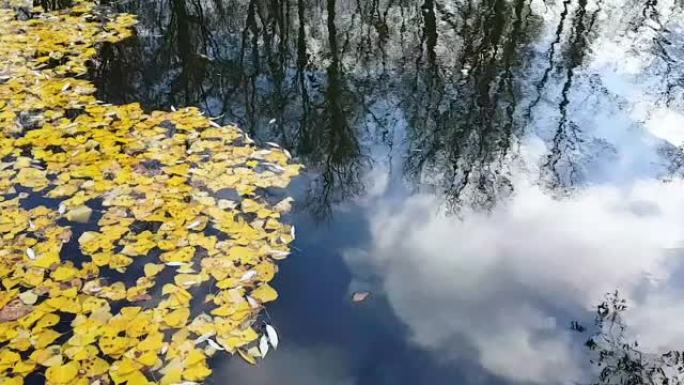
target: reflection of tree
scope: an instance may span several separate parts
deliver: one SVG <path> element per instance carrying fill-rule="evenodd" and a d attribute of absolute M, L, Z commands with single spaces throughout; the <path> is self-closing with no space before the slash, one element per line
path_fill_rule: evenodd
<path fill-rule="evenodd" d="M 578 148 L 581 142 L 579 130 L 576 124 L 569 120 L 568 109 L 570 102 L 569 94 L 572 88 L 575 72 L 583 63 L 589 48 L 589 37 L 592 33 L 598 14 L 601 10 L 601 0 L 592 13 L 587 10 L 587 0 L 579 0 L 572 19 L 569 42 L 565 55 L 564 68 L 557 68 L 563 70 L 565 78 L 561 93 L 561 100 L 558 107 L 560 116 L 552 142 L 552 147 L 544 165 L 544 170 L 550 174 L 552 186 L 556 187 L 562 185 L 567 186 L 576 184 L 579 179 L 575 165 L 573 164 L 572 155 Z M 557 33 L 562 32 L 564 20 L 568 10 L 566 0 Z"/>
<path fill-rule="evenodd" d="M 33 5 L 42 7 L 46 10 L 52 10 L 63 9 L 72 6 L 73 4 L 72 0 L 33 0 Z"/>
<path fill-rule="evenodd" d="M 652 38 L 650 45 L 653 57 L 657 59 L 652 65 L 658 75 L 662 76 L 663 82 L 663 87 L 660 91 L 665 103 L 669 107 L 677 103 L 681 104 L 684 87 L 684 75 L 680 64 L 684 58 L 684 51 L 681 44 L 684 38 L 679 30 L 682 22 L 682 2 L 673 2 L 672 9 L 666 10 L 667 16 L 660 13 L 657 0 L 638 0 L 633 2 L 633 13 L 628 21 L 631 31 L 635 33 L 644 33 Z"/>
<path fill-rule="evenodd" d="M 373 140 L 389 140 L 391 127 L 385 117 L 398 113 L 410 122 L 405 170 L 414 180 L 434 184 L 457 204 L 465 191 L 481 206 L 490 207 L 497 191 L 508 183 L 498 164 L 507 152 L 517 128 L 515 116 L 518 100 L 516 85 L 517 68 L 522 64 L 521 47 L 530 41 L 536 21 L 531 14 L 529 0 L 470 0 L 452 5 L 433 0 L 419 2 L 375 0 L 366 2 L 326 1 L 324 6 L 307 0 L 272 1 L 240 0 L 167 0 L 171 3 L 155 7 L 127 9 L 141 15 L 144 36 L 126 46 L 109 47 L 104 53 L 100 79 L 102 96 L 119 101 L 144 100 L 151 106 L 200 104 L 213 115 L 222 115 L 240 124 L 259 139 L 278 141 L 293 150 L 321 175 L 319 190 L 313 193 L 322 204 L 360 192 L 359 175 L 367 163 L 361 145 Z M 388 94 L 394 94 L 401 103 L 388 103 Z M 385 102 L 381 116 L 376 115 L 378 102 Z M 435 180 L 427 181 L 427 175 L 439 175 Z"/>
<path fill-rule="evenodd" d="M 488 0 L 476 6 L 469 1 L 451 23 L 457 28 L 458 38 L 463 44 L 458 61 L 459 68 L 437 68 L 433 54 L 437 33 L 434 29 L 432 2 L 425 1 L 425 49 L 428 58 L 426 68 L 413 83 L 408 114 L 411 118 L 410 149 L 406 165 L 409 172 L 419 178 L 429 175 L 440 175 L 434 182 L 454 203 L 458 203 L 463 193 L 468 193 L 470 199 L 479 206 L 490 207 L 494 202 L 497 193 L 508 188 L 509 184 L 501 167 L 501 162 L 508 152 L 514 135 L 519 128 L 514 120 L 519 97 L 516 90 L 517 74 L 524 52 L 521 48 L 529 41 L 535 24 L 529 10 L 529 2 L 525 0 L 508 1 Z"/>
<path fill-rule="evenodd" d="M 572 164 L 573 154 L 581 144 L 581 133 L 570 117 L 571 89 L 577 82 L 577 72 L 585 62 L 602 0 L 563 0 L 555 38 L 542 60 L 547 66 L 529 76 L 530 60 L 537 59 L 528 48 L 541 32 L 541 18 L 532 13 L 532 0 L 365 0 L 162 0 L 158 2 L 123 2 L 121 9 L 140 15 L 140 35 L 129 43 L 104 48 L 96 77 L 101 97 L 118 102 L 141 100 L 148 107 L 200 105 L 210 114 L 238 124 L 259 140 L 279 142 L 300 157 L 320 177 L 313 192 L 322 207 L 362 191 L 359 174 L 370 164 L 372 143 L 388 143 L 397 138 L 407 140 L 399 146 L 405 152 L 403 170 L 410 180 L 444 193 L 455 206 L 463 202 L 486 208 L 511 189 L 504 164 L 524 126 L 530 122 L 551 81 L 562 84 L 557 92 L 559 118 L 545 167 L 552 186 L 567 185 L 579 179 Z M 532 88 L 533 95 L 522 94 Z"/>
<path fill-rule="evenodd" d="M 675 385 L 684 383 L 684 353 L 677 351 L 673 351 L 662 354 L 649 354 L 640 352 L 638 342 L 628 340 L 624 333 L 626 328 L 622 315 L 627 308 L 626 301 L 616 292 L 607 295 L 605 301 L 597 307 L 596 324 L 600 332 L 588 340 L 586 344 L 595 354 L 595 359 L 591 362 L 600 369 L 597 385 Z"/>
<path fill-rule="evenodd" d="M 336 12 L 335 6 L 336 0 L 327 0 L 327 25 L 330 62 L 326 70 L 324 97 L 321 104 L 302 107 L 315 115 L 302 122 L 298 134 L 297 153 L 306 158 L 320 169 L 320 177 L 317 187 L 311 194 L 310 204 L 313 212 L 320 216 L 328 214 L 330 203 L 333 199 L 356 194 L 361 187 L 360 174 L 362 167 L 362 156 L 356 133 L 350 123 L 354 114 L 354 95 L 347 89 L 343 71 L 339 58 L 339 54 L 337 30 L 335 22 Z M 302 94 L 308 94 L 305 89 Z"/>

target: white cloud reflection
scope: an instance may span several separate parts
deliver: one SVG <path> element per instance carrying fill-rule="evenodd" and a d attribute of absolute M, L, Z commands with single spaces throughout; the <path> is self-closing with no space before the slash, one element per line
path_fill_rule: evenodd
<path fill-rule="evenodd" d="M 396 313 L 411 329 L 413 343 L 428 349 L 436 349 L 441 355 L 457 357 L 464 348 L 456 342 L 463 341 L 477 350 L 481 367 L 510 380 L 541 383 L 560 383 L 581 379 L 587 359 L 578 345 L 582 343 L 568 328 L 568 319 L 557 319 L 560 309 L 569 315 L 587 315 L 607 291 L 620 290 L 634 302 L 637 291 L 648 293 L 639 299 L 631 313 L 636 334 L 671 332 L 659 338 L 650 337 L 661 349 L 669 342 L 684 341 L 684 330 L 676 327 L 664 328 L 654 327 L 654 316 L 660 322 L 666 322 L 657 315 L 669 312 L 657 302 L 663 299 L 657 292 L 668 284 L 670 264 L 676 262 L 667 248 L 680 246 L 684 236 L 684 182 L 663 183 L 652 180 L 639 182 L 627 188 L 600 186 L 587 188 L 570 198 L 556 200 L 535 186 L 521 185 L 508 203 L 495 208 L 491 214 L 469 212 L 461 219 L 441 213 L 437 199 L 429 196 L 413 196 L 394 206 L 380 205 L 370 215 L 372 246 L 369 250 L 348 252 L 346 259 L 355 271 L 371 269 L 381 278 L 382 289 Z M 684 300 L 670 297 L 665 301 L 678 315 L 684 311 Z"/>
<path fill-rule="evenodd" d="M 239 359 L 228 360 L 226 366 L 216 368 L 217 373 L 216 378 L 223 378 L 230 379 L 230 383 L 245 385 L 270 385 L 274 384 L 283 385 L 319 384 L 332 385 L 353 385 L 354 381 L 344 364 L 344 358 L 333 348 L 315 347 L 300 348 L 295 345 L 289 344 L 283 346 L 260 363 L 256 369 Z"/>
<path fill-rule="evenodd" d="M 471 358 L 488 371 L 509 381 L 551 384 L 590 381 L 589 359 L 581 337 L 569 329 L 569 321 L 577 318 L 592 319 L 595 306 L 602 301 L 605 293 L 618 289 L 631 305 L 626 317 L 630 333 L 646 352 L 659 352 L 684 346 L 684 331 L 680 321 L 684 315 L 684 297 L 678 291 L 674 275 L 683 253 L 675 252 L 684 246 L 684 181 L 679 178 L 667 183 L 660 180 L 672 164 L 665 151 L 682 143 L 684 128 L 681 112 L 657 103 L 658 94 L 644 78 L 652 60 L 630 53 L 630 45 L 621 46 L 610 35 L 606 40 L 594 42 L 595 53 L 588 65 L 577 69 L 569 100 L 571 120 L 580 129 L 582 140 L 569 156 L 581 169 L 583 187 L 576 189 L 572 195 L 559 198 L 536 184 L 539 168 L 549 150 L 558 119 L 557 100 L 547 100 L 538 105 L 531 131 L 521 140 L 520 159 L 523 170 L 514 171 L 515 193 L 488 213 L 466 211 L 459 217 L 446 215 L 439 197 L 424 194 L 398 199 L 383 199 L 382 188 L 388 184 L 376 168 L 371 178 L 382 180 L 373 197 L 357 202 L 366 209 L 371 231 L 371 243 L 365 250 L 348 250 L 345 257 L 356 279 L 351 288 L 365 288 L 377 281 L 397 316 L 410 328 L 412 342 L 446 360 Z M 548 85 L 549 90 L 558 91 L 562 84 Z M 623 5 L 609 1 L 615 8 Z"/>

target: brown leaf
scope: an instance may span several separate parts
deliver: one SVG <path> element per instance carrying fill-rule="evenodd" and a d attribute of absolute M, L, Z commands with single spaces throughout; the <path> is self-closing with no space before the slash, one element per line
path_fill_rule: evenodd
<path fill-rule="evenodd" d="M 144 293 L 131 298 L 130 299 L 131 302 L 147 301 L 152 299 L 152 298 L 149 294 L 145 293 Z"/>
<path fill-rule="evenodd" d="M 28 314 L 33 310 L 33 306 L 27 305 L 23 303 L 20 299 L 16 298 L 4 306 L 0 311 L 0 322 L 5 322 L 14 321 Z"/>

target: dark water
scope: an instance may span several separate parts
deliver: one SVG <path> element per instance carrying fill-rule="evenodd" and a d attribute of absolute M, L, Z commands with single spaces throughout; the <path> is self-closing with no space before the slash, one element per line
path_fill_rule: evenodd
<path fill-rule="evenodd" d="M 149 109 L 195 105 L 226 123 L 235 122 L 259 141 L 277 141 L 307 166 L 307 173 L 290 188 L 297 205 L 289 220 L 297 225 L 296 253 L 283 263 L 275 284 L 282 296 L 268 311 L 282 338 L 282 347 L 254 369 L 234 359 L 217 359 L 212 384 L 399 384 L 646 383 L 677 382 L 680 356 L 667 353 L 684 347 L 684 288 L 681 284 L 684 231 L 684 183 L 682 176 L 684 129 L 684 6 L 677 0 L 457 0 L 163 0 L 114 2 L 116 8 L 139 15 L 138 36 L 124 43 L 103 48 L 95 78 L 102 99 L 112 102 L 139 102 Z M 373 293 L 365 303 L 352 304 L 350 294 L 363 289 Z M 626 307 L 609 295 L 617 290 Z"/>

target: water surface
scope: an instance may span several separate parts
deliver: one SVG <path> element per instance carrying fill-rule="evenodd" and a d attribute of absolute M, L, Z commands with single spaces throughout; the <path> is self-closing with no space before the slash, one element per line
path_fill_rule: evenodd
<path fill-rule="evenodd" d="M 112 2 L 113 7 L 139 15 L 137 36 L 124 43 L 103 48 L 94 77 L 102 99 L 112 102 L 141 102 L 147 109 L 195 105 L 225 123 L 236 123 L 260 142 L 278 142 L 307 166 L 307 173 L 293 184 L 290 193 L 298 203 L 288 220 L 297 225 L 296 253 L 281 265 L 275 284 L 282 296 L 268 313 L 281 334 L 282 347 L 253 369 L 236 359 L 215 358 L 213 383 L 250 384 L 467 384 L 646 383 L 658 376 L 676 379 L 679 357 L 661 355 L 684 346 L 681 246 L 684 239 L 684 182 L 682 176 L 684 129 L 683 5 L 676 1 L 626 0 L 458 0 L 164 0 Z M 349 299 L 354 291 L 371 291 L 370 299 L 357 305 Z M 622 317 L 594 325 L 598 307 L 599 315 L 620 313 Z M 617 290 L 627 309 L 608 295 Z"/>

